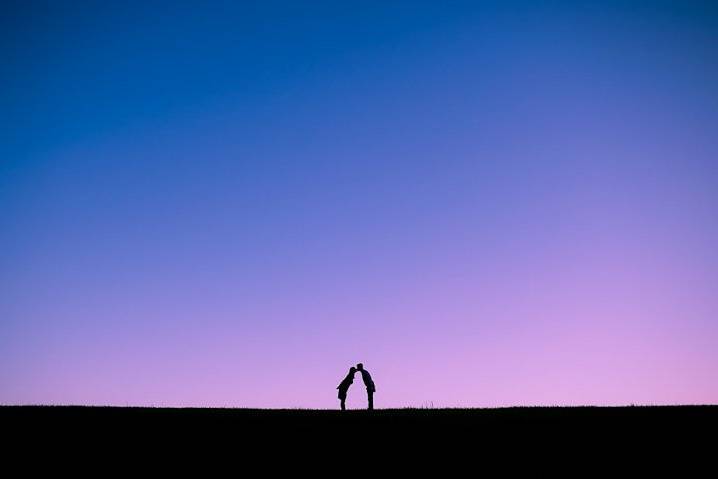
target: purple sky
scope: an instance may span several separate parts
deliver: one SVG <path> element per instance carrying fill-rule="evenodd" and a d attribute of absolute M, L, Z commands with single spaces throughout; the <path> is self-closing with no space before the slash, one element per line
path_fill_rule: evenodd
<path fill-rule="evenodd" d="M 232 2 L 195 7 L 78 1 L 74 7 L 21 4 L 0 13 L 0 47 L 5 58 L 0 97 L 5 120 L 0 130 L 0 404 L 81 404 L 335 408 L 336 386 L 352 364 L 362 361 L 377 382 L 376 407 L 718 403 L 718 10 L 706 2 L 631 2 L 496 2 L 368 3 L 359 10 L 334 3 Z M 358 375 L 347 406 L 364 407 L 365 395 Z"/>

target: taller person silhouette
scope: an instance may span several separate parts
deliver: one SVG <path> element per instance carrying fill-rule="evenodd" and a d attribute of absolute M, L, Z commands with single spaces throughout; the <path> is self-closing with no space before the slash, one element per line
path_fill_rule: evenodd
<path fill-rule="evenodd" d="M 357 364 L 356 369 L 361 373 L 363 381 L 366 387 L 368 402 L 368 410 L 373 410 L 373 395 L 376 389 L 375 385 L 369 372 L 365 370 L 362 363 Z"/>

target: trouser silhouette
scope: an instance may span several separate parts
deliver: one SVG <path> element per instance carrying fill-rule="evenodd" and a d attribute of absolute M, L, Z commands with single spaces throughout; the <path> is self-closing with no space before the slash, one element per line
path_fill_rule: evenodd
<path fill-rule="evenodd" d="M 338 397 L 340 400 L 340 402 L 341 410 L 345 410 L 345 405 L 346 397 L 347 397 L 346 393 L 347 392 L 341 391 L 338 396 Z"/>
<path fill-rule="evenodd" d="M 368 405 L 368 409 L 371 410 L 373 410 L 373 397 L 374 391 L 368 390 L 367 391 Z"/>

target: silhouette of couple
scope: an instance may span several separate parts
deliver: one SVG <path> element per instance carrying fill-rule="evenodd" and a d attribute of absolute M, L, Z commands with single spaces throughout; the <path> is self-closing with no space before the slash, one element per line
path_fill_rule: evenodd
<path fill-rule="evenodd" d="M 354 376 L 357 371 L 361 373 L 363 381 L 366 387 L 368 402 L 368 409 L 373 410 L 373 395 L 376 390 L 375 385 L 368 371 L 364 369 L 363 364 L 359 363 L 355 367 L 351 367 L 348 374 L 341 382 L 337 388 L 338 390 L 338 397 L 340 400 L 341 410 L 345 410 L 345 403 L 348 390 L 353 382 Z"/>

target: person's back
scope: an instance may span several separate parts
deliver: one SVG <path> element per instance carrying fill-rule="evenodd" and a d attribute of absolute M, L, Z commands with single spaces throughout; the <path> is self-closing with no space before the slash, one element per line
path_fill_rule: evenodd
<path fill-rule="evenodd" d="M 368 390 L 373 392 L 377 391 L 374 383 L 370 374 L 367 370 L 363 369 L 360 370 L 362 377 L 363 381 L 367 389 Z"/>
<path fill-rule="evenodd" d="M 337 388 L 341 391 L 345 391 L 346 392 L 353 383 L 353 379 L 355 371 L 353 369 L 355 368 L 352 368 L 348 374 L 341 382 Z"/>

